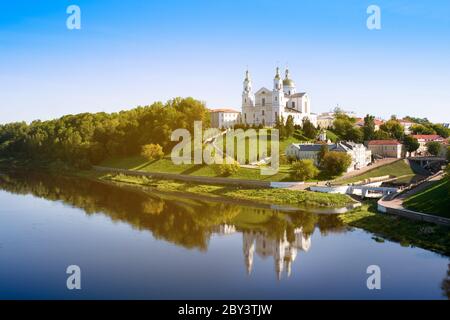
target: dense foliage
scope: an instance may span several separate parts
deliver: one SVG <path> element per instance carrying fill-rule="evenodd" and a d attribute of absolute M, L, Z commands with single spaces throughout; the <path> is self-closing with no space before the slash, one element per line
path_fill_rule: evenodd
<path fill-rule="evenodd" d="M 403 143 L 407 152 L 412 153 L 410 152 L 415 152 L 420 146 L 420 144 L 417 139 L 412 136 L 408 135 L 409 136 L 405 136 Z"/>
<path fill-rule="evenodd" d="M 159 144 L 166 152 L 175 142 L 170 141 L 171 132 L 178 128 L 185 128 L 192 132 L 195 120 L 202 120 L 205 128 L 209 123 L 209 117 L 207 109 L 203 103 L 192 98 L 177 98 L 164 103 L 158 102 L 151 105 L 117 113 L 86 113 L 75 115 L 67 115 L 56 120 L 44 121 L 37 120 L 29 124 L 23 122 L 0 125 L 0 156 L 10 156 L 32 160 L 55 161 L 61 161 L 82 168 L 98 163 L 110 156 L 124 156 L 140 153 L 142 145 L 151 144 Z"/>
<path fill-rule="evenodd" d="M 216 166 L 218 175 L 225 177 L 228 177 L 235 174 L 239 171 L 240 167 L 240 165 L 238 162 L 235 162 L 231 163 L 224 163 Z"/>
<path fill-rule="evenodd" d="M 335 119 L 333 123 L 334 133 L 338 135 L 342 140 L 353 141 L 359 143 L 363 142 L 364 136 L 363 130 L 355 126 L 356 119 L 338 111 L 335 115 Z"/>
<path fill-rule="evenodd" d="M 301 160 L 293 162 L 292 167 L 291 165 L 290 175 L 294 180 L 303 181 L 308 180 L 314 178 L 319 174 L 319 170 L 314 164 L 313 160 L 309 159 L 303 159 L 305 160 Z"/>
<path fill-rule="evenodd" d="M 330 177 L 338 176 L 344 173 L 348 169 L 351 164 L 352 160 L 350 156 L 346 153 L 342 152 L 330 151 L 325 154 L 322 160 L 321 167 L 324 174 Z"/>
<path fill-rule="evenodd" d="M 164 153 L 162 147 L 158 144 L 149 144 L 142 146 L 142 148 L 141 155 L 145 158 L 150 161 L 157 160 L 161 159 L 164 155 Z"/>
<path fill-rule="evenodd" d="M 441 152 L 441 148 L 442 148 L 440 143 L 439 142 L 431 141 L 426 144 L 427 148 L 427 150 L 431 155 L 436 156 Z"/>

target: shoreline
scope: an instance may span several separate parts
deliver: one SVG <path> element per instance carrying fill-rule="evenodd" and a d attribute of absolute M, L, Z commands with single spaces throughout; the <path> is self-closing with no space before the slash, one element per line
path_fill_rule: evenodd
<path fill-rule="evenodd" d="M 450 228 L 390 215 L 378 213 L 375 201 L 363 201 L 361 206 L 342 214 L 338 214 L 343 223 L 349 227 L 361 229 L 374 234 L 374 241 L 382 243 L 384 239 L 398 243 L 403 246 L 416 246 L 446 256 L 450 256 Z M 150 188 L 154 191 L 164 193 L 177 193 L 195 197 L 204 195 L 205 199 L 215 200 L 227 198 L 234 201 L 240 201 L 267 204 L 267 195 L 277 200 L 275 205 L 293 205 L 293 199 L 289 197 L 280 199 L 279 194 L 294 192 L 298 195 L 303 195 L 303 203 L 312 204 L 318 201 L 328 204 L 328 206 L 314 206 L 323 209 L 340 207 L 337 205 L 329 206 L 330 202 L 323 202 L 324 194 L 307 191 L 297 191 L 281 189 L 247 189 L 235 187 L 211 185 L 199 185 L 186 183 L 172 182 L 168 180 L 151 180 L 147 178 L 146 181 L 131 181 L 134 188 L 141 191 Z M 21 169 L 43 171 L 52 174 L 64 175 L 94 180 L 98 182 L 111 183 L 124 187 L 124 184 L 130 184 L 129 177 L 117 177 L 113 179 L 93 170 L 76 170 L 72 168 L 65 170 L 55 170 L 45 166 L 13 166 L 5 170 L 16 170 Z M 357 202 L 347 196 L 339 195 L 347 200 L 343 201 L 346 205 Z M 0 169 L 5 167 L 1 161 L 0 162 Z M 302 204 L 297 200 L 297 205 Z M 309 210 L 306 206 L 303 210 Z M 137 179 L 135 176 L 130 178 Z"/>

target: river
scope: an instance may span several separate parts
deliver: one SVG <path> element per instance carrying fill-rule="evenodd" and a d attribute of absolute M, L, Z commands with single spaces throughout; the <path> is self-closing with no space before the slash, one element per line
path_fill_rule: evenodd
<path fill-rule="evenodd" d="M 418 248 L 408 247 L 387 240 L 383 242 L 369 232 L 344 226 L 336 216 L 331 214 L 316 214 L 305 211 L 282 211 L 245 204 L 215 201 L 138 191 L 85 179 L 56 176 L 33 172 L 2 172 L 0 176 L 0 299 L 263 299 L 447 299 L 449 292 L 449 258 L 436 253 Z M 66 268 L 73 264 L 81 269 L 81 290 L 68 290 Z M 381 271 L 381 290 L 369 290 L 367 286 L 367 268 L 372 265 L 379 266 Z"/>

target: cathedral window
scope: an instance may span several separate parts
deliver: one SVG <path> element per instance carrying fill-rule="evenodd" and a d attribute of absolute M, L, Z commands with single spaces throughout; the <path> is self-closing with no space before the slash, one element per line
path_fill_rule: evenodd
<path fill-rule="evenodd" d="M 292 104 L 292 108 L 295 108 L 295 102 L 293 100 Z"/>
<path fill-rule="evenodd" d="M 262 116 L 264 116 L 264 110 L 262 110 Z"/>
<path fill-rule="evenodd" d="M 262 98 L 262 106 L 265 106 L 265 98 Z"/>

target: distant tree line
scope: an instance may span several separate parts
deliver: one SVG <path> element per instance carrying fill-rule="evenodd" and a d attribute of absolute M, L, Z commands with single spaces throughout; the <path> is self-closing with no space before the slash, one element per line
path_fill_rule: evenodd
<path fill-rule="evenodd" d="M 202 120 L 204 128 L 209 126 L 209 114 L 203 102 L 190 98 L 176 98 L 165 103 L 157 102 L 149 106 L 140 106 L 131 110 L 114 113 L 86 113 L 74 115 L 67 115 L 55 120 L 44 121 L 36 120 L 29 124 L 22 122 L 0 125 L 0 157 L 10 157 L 44 161 L 59 161 L 82 168 L 99 163 L 108 157 L 134 155 L 140 153 L 143 145 L 152 144 L 159 144 L 166 153 L 177 142 L 170 142 L 170 136 L 172 131 L 178 128 L 184 128 L 193 133 L 194 120 Z"/>

